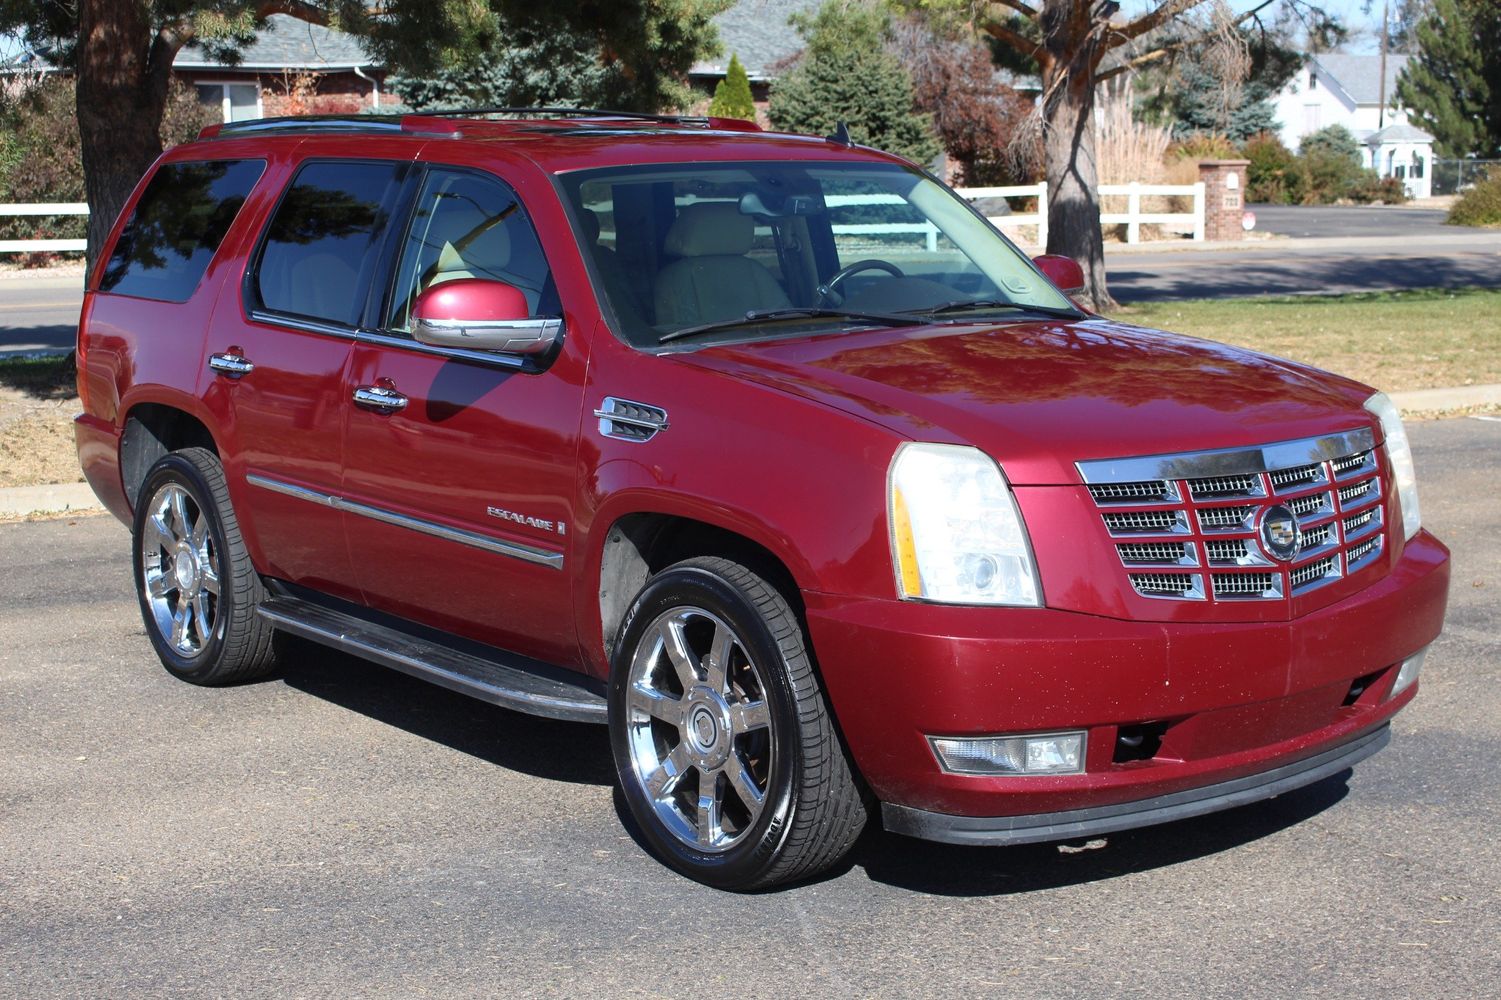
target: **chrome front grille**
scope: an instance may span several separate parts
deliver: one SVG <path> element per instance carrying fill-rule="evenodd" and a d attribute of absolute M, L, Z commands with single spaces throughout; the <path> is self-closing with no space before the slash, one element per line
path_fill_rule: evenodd
<path fill-rule="evenodd" d="M 1243 449 L 1077 463 L 1134 592 L 1152 599 L 1230 602 L 1288 600 L 1376 564 L 1386 536 L 1380 461 L 1371 429 L 1363 428 L 1346 433 Z M 1261 519 L 1274 505 L 1292 509 L 1298 522 L 1300 549 L 1289 562 L 1278 561 L 1261 536 Z"/>

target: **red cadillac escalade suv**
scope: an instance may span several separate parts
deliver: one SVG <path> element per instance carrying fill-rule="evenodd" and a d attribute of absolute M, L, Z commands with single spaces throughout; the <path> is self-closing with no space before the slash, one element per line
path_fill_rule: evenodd
<path fill-rule="evenodd" d="M 736 890 L 805 878 L 839 861 L 871 819 L 900 834 L 962 844 L 1010 844 L 1098 834 L 1228 808 L 1334 775 L 1382 747 L 1444 620 L 1448 550 L 1421 527 L 1410 447 L 1392 402 L 1367 386 L 1292 362 L 1111 321 L 1076 307 L 1077 264 L 1057 258 L 1028 259 L 962 199 L 907 161 L 833 137 L 770 134 L 739 121 L 572 112 L 271 120 L 221 126 L 165 154 L 137 187 L 89 280 L 78 340 L 80 462 L 102 502 L 133 529 L 134 573 L 147 633 L 166 669 L 190 683 L 221 684 L 266 675 L 290 633 L 518 711 L 608 725 L 623 795 L 649 846 L 682 873 Z"/>

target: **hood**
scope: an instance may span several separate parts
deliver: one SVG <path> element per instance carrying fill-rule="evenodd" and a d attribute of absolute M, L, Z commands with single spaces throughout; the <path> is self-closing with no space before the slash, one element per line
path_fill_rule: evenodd
<path fill-rule="evenodd" d="M 1216 343 L 1095 318 L 1090 320 L 901 328 L 713 347 L 674 356 L 680 361 L 811 398 L 866 418 L 914 440 L 972 444 L 997 459 L 1014 485 L 1078 484 L 1075 461 L 1226 448 L 1300 438 L 1375 424 L 1361 406 L 1373 389 L 1315 368 Z"/>

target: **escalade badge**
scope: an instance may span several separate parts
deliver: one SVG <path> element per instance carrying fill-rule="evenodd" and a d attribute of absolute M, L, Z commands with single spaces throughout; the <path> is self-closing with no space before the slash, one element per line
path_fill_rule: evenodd
<path fill-rule="evenodd" d="M 1263 546 L 1269 555 L 1282 562 L 1290 562 L 1298 555 L 1302 545 L 1302 535 L 1295 513 L 1285 505 L 1277 504 L 1265 509 L 1260 518 L 1259 533 Z"/>

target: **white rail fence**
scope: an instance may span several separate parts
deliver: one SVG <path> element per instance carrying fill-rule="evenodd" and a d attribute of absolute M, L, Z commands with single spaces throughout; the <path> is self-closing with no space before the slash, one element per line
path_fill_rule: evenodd
<path fill-rule="evenodd" d="M 1127 244 L 1141 243 L 1142 225 L 1155 224 L 1188 230 L 1193 241 L 1205 240 L 1205 185 L 1201 182 L 1188 185 L 1152 185 L 1136 183 L 1100 186 L 1098 192 L 1102 199 L 1126 197 L 1126 212 L 1104 212 L 1101 216 L 1102 226 L 1125 225 Z M 1046 246 L 1048 234 L 1047 213 L 1048 184 L 1042 182 L 1034 185 L 955 189 L 959 195 L 971 201 L 1000 198 L 1034 198 L 1037 206 L 1036 211 L 988 217 L 990 222 L 1016 239 L 1015 229 L 1025 226 L 1036 226 L 1036 246 Z M 1187 212 L 1143 212 L 1143 199 L 1150 197 L 1185 197 L 1191 199 L 1192 208 Z"/>
<path fill-rule="evenodd" d="M 1127 197 L 1126 212 L 1104 212 L 1100 218 L 1103 226 L 1126 225 L 1126 243 L 1141 243 L 1142 225 L 1155 224 L 1190 230 L 1192 240 L 1201 241 L 1205 238 L 1205 190 L 1203 182 L 1190 185 L 1150 185 L 1134 183 L 1123 185 L 1100 185 L 1101 198 Z M 1048 234 L 1047 213 L 1047 184 L 956 189 L 958 194 L 970 201 L 1007 198 L 1035 198 L 1035 211 L 989 216 L 990 222 L 1020 241 L 1020 227 L 1036 227 L 1035 245 L 1046 246 Z M 833 227 L 838 235 L 924 235 L 928 252 L 937 252 L 939 232 L 934 225 L 927 223 L 838 224 Z M 0 216 L 88 216 L 88 206 L 82 203 L 35 203 L 27 204 L 0 204 Z M 0 253 L 22 253 L 44 251 L 83 251 L 87 245 L 84 239 L 33 239 L 25 240 L 0 240 Z M 826 198 L 829 207 L 906 203 L 897 195 L 839 195 Z M 1144 197 L 1191 197 L 1192 211 L 1182 213 L 1142 211 Z"/>
<path fill-rule="evenodd" d="M 0 204 L 0 218 L 11 216 L 61 216 L 68 215 L 87 216 L 89 212 L 86 203 L 30 203 L 26 204 Z M 25 253 L 43 251 L 82 251 L 86 249 L 86 239 L 30 239 L 26 240 L 0 240 L 0 253 Z"/>

